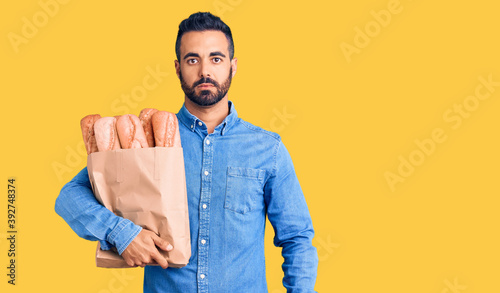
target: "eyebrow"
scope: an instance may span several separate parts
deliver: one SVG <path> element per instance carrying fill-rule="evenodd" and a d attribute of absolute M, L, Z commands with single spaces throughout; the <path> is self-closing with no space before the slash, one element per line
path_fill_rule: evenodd
<path fill-rule="evenodd" d="M 185 59 L 189 57 L 200 57 L 199 54 L 195 53 L 188 53 L 182 58 Z"/>
<path fill-rule="evenodd" d="M 211 52 L 209 55 L 209 57 L 215 56 L 219 56 L 226 57 L 223 53 L 219 51 L 214 51 L 216 52 Z M 190 52 L 191 53 L 187 53 L 183 58 L 184 59 L 191 57 L 198 57 L 198 58 L 200 57 L 199 54 Z"/>
<path fill-rule="evenodd" d="M 214 56 L 219 56 L 226 57 L 224 54 L 219 51 L 215 51 L 217 52 L 211 52 L 209 55 L 209 57 Z"/>

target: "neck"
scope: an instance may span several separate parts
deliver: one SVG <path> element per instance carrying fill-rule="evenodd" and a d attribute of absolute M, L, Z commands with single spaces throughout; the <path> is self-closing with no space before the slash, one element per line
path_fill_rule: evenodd
<path fill-rule="evenodd" d="M 197 117 L 205 123 L 209 134 L 213 133 L 214 129 L 218 125 L 226 118 L 229 113 L 228 103 L 228 99 L 227 94 L 223 99 L 214 105 L 210 106 L 200 106 L 194 103 L 185 96 L 185 106 L 188 111 L 192 114 Z"/>

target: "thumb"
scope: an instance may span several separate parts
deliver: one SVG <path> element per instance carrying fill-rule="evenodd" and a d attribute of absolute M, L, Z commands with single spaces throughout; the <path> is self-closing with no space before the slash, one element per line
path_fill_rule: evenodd
<path fill-rule="evenodd" d="M 155 244 L 155 245 L 162 249 L 162 250 L 169 251 L 173 249 L 173 246 L 167 241 L 163 239 L 156 235 L 153 236 L 153 240 Z"/>

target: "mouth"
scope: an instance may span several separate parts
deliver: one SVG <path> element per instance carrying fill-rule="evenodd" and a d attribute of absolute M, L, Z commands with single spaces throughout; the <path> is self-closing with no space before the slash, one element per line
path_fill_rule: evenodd
<path fill-rule="evenodd" d="M 203 84 L 198 85 L 198 87 L 203 88 L 213 87 L 213 85 L 209 83 L 201 83 Z"/>

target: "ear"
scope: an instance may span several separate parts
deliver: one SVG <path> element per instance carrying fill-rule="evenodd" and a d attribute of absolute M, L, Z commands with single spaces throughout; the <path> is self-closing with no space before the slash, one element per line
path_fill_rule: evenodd
<path fill-rule="evenodd" d="M 180 78 L 180 74 L 179 76 L 180 70 L 180 62 L 179 64 L 178 60 L 174 60 L 174 62 L 176 73 L 179 79 Z"/>
<path fill-rule="evenodd" d="M 233 58 L 231 61 L 232 73 L 232 77 L 234 77 L 236 73 L 237 69 L 237 60 L 238 62 L 237 58 Z"/>

